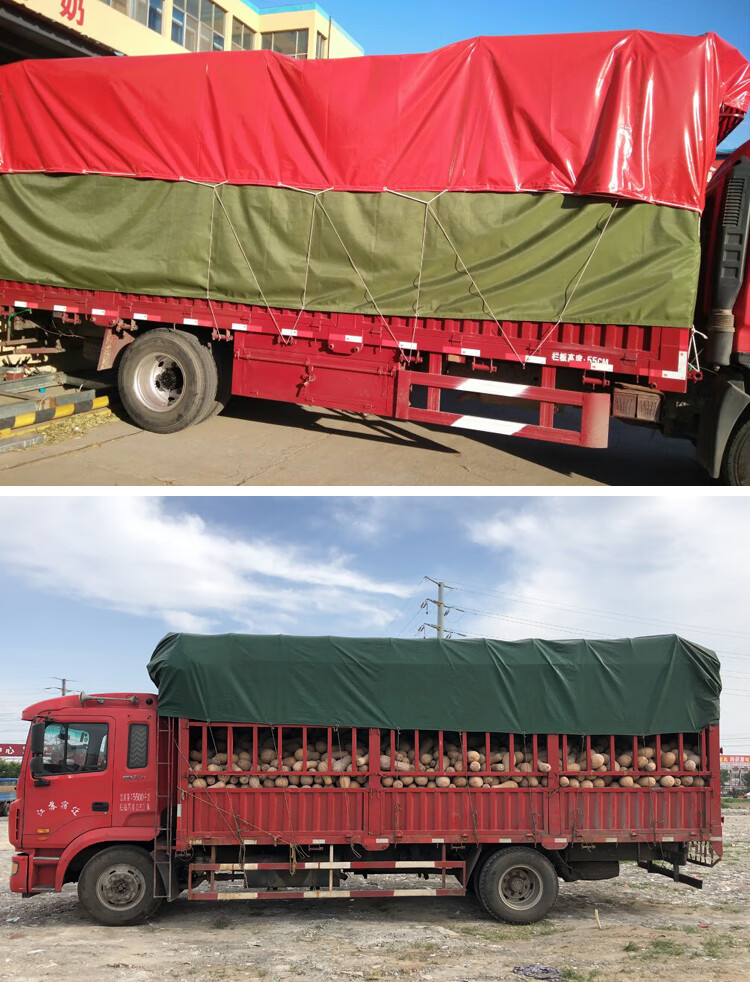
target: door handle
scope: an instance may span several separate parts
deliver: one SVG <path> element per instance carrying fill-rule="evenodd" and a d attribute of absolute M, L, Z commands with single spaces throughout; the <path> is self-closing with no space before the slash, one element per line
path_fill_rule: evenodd
<path fill-rule="evenodd" d="M 109 809 L 109 802 L 92 802 L 92 811 L 107 812 Z"/>

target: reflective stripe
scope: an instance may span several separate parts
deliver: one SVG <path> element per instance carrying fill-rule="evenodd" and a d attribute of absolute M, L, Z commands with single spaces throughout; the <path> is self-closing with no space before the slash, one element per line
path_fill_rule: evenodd
<path fill-rule="evenodd" d="M 451 424 L 452 427 L 477 430 L 481 431 L 498 433 L 506 435 L 514 435 L 524 428 L 526 424 L 513 423 L 508 421 L 488 419 L 472 416 L 462 416 Z"/>
<path fill-rule="evenodd" d="M 183 318 L 183 324 L 186 325 L 197 326 L 198 324 L 198 320 L 193 318 Z"/>
<path fill-rule="evenodd" d="M 133 313 L 133 319 L 138 320 L 148 320 L 148 315 L 143 313 Z"/>
<path fill-rule="evenodd" d="M 676 372 L 664 370 L 661 372 L 661 376 L 666 379 L 671 379 L 682 380 L 686 379 L 687 373 L 688 353 L 686 349 L 685 351 L 679 351 L 678 362 L 678 367 Z"/>
<path fill-rule="evenodd" d="M 479 379 L 465 379 L 456 387 L 458 390 L 490 394 L 506 395 L 512 397 L 518 397 L 524 395 L 530 387 L 528 385 Z"/>

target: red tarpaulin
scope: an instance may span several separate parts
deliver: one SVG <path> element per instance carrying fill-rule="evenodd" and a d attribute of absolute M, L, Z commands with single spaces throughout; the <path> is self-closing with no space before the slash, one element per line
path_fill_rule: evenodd
<path fill-rule="evenodd" d="M 740 53 L 713 33 L 699 38 L 633 31 L 574 35 L 476 38 L 425 54 L 305 62 L 262 51 L 19 62 L 0 68 L 0 172 L 100 173 L 133 177 L 344 190 L 551 191 L 580 194 L 604 194 L 695 209 L 702 209 L 706 179 L 714 157 L 721 105 L 747 111 L 750 91 L 750 67 Z"/>

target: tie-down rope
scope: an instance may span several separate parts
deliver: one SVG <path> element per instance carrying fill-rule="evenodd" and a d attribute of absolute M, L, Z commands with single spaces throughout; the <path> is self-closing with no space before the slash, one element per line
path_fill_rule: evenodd
<path fill-rule="evenodd" d="M 567 297 L 557 320 L 539 342 L 537 346 L 529 357 L 533 357 L 540 349 L 553 332 L 558 328 L 563 319 L 565 313 L 574 296 L 583 276 L 591 261 L 615 212 L 618 204 L 618 200 L 614 200 L 612 208 L 588 257 L 582 268 L 574 285 L 570 293 Z"/>
<path fill-rule="evenodd" d="M 518 353 L 469 269 L 459 253 L 438 215 L 432 207 L 433 201 L 449 189 L 446 189 L 427 201 L 404 193 L 392 190 L 386 187 L 385 192 L 417 202 L 425 206 L 425 224 L 423 230 L 423 241 L 419 275 L 420 285 L 424 258 L 424 235 L 426 231 L 426 217 L 429 213 L 435 221 L 455 255 L 457 259 L 483 303 L 485 308 L 495 322 L 501 334 L 505 339 L 516 358 L 524 366 L 524 361 Z"/>
<path fill-rule="evenodd" d="M 331 187 L 317 192 L 284 184 L 280 184 L 277 186 L 314 196 L 309 240 L 306 260 L 305 281 L 305 287 L 303 295 L 303 310 L 306 302 L 306 294 L 311 256 L 311 251 L 315 210 L 318 205 L 329 223 L 343 249 L 352 268 L 358 277 L 364 288 L 367 296 L 372 304 L 398 350 L 400 350 L 401 346 L 388 321 L 382 312 L 364 277 L 359 269 L 330 215 L 320 197 Z"/>
<path fill-rule="evenodd" d="M 415 314 L 413 318 L 411 348 L 416 347 L 416 335 L 422 287 L 428 215 L 433 218 L 471 284 L 519 363 L 525 367 L 527 359 L 521 357 L 460 253 L 433 206 L 433 202 L 447 192 L 447 187 L 427 200 L 384 187 L 383 192 L 413 201 L 423 206 L 424 212 L 419 266 L 416 284 Z M 324 203 L 322 197 L 330 188 L 315 191 L 283 184 L 277 186 L 312 196 L 313 200 L 305 261 L 305 272 L 300 308 L 294 323 L 295 329 L 306 308 L 316 210 L 319 206 L 344 251 L 351 266 L 361 283 L 368 298 L 397 348 L 403 349 L 382 311 Z M 219 192 L 224 183 L 216 185 L 193 181 L 188 182 L 211 188 L 213 193 L 209 237 L 209 248 L 206 291 L 206 299 L 216 326 L 216 321 L 210 294 L 215 204 L 218 201 L 243 258 L 252 276 L 261 299 L 280 337 L 285 343 L 289 343 L 280 326 Z M 600 233 L 571 290 L 556 321 L 541 339 L 529 357 L 535 355 L 562 322 L 565 314 L 599 246 L 618 205 L 616 199 Z"/>

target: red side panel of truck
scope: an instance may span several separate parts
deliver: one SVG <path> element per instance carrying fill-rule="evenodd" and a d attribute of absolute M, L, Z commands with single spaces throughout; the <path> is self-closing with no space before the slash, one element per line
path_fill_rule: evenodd
<path fill-rule="evenodd" d="M 178 726 L 177 774 L 179 807 L 175 829 L 177 850 L 187 850 L 196 845 L 275 845 L 279 842 L 304 845 L 357 844 L 376 851 L 401 843 L 448 843 L 467 844 L 528 843 L 559 850 L 573 843 L 676 842 L 702 843 L 721 856 L 721 819 L 718 727 L 712 725 L 700 734 L 702 770 L 689 773 L 706 781 L 703 787 L 561 787 L 562 770 L 555 763 L 547 775 L 536 766 L 529 774 L 549 779 L 547 787 L 491 788 L 394 788 L 382 786 L 383 770 L 367 771 L 367 786 L 352 787 L 222 788 L 194 788 L 188 783 L 190 732 L 193 728 L 205 730 L 207 725 L 180 720 Z M 540 749 L 546 740 L 550 762 L 558 759 L 559 737 L 552 735 L 535 740 Z M 379 760 L 381 732 L 369 730 L 369 759 Z"/>
<path fill-rule="evenodd" d="M 0 281 L 0 315 L 29 311 L 50 311 L 64 323 L 74 325 L 84 320 L 101 326 L 103 337 L 99 368 L 111 367 L 131 331 L 162 324 L 210 330 L 213 338 L 233 346 L 232 390 L 235 395 L 367 413 L 407 420 L 590 447 L 607 447 L 613 377 L 662 392 L 685 393 L 691 374 L 689 363 L 690 329 L 646 326 L 380 317 L 340 313 L 303 312 L 221 302 L 100 292 Z M 536 411 L 532 419 L 519 421 L 458 412 L 453 404 L 446 410 L 440 396 L 446 389 Z M 562 423 L 555 415 L 564 407 L 572 407 L 573 415 Z M 636 415 L 628 406 L 615 404 L 614 415 Z"/>

